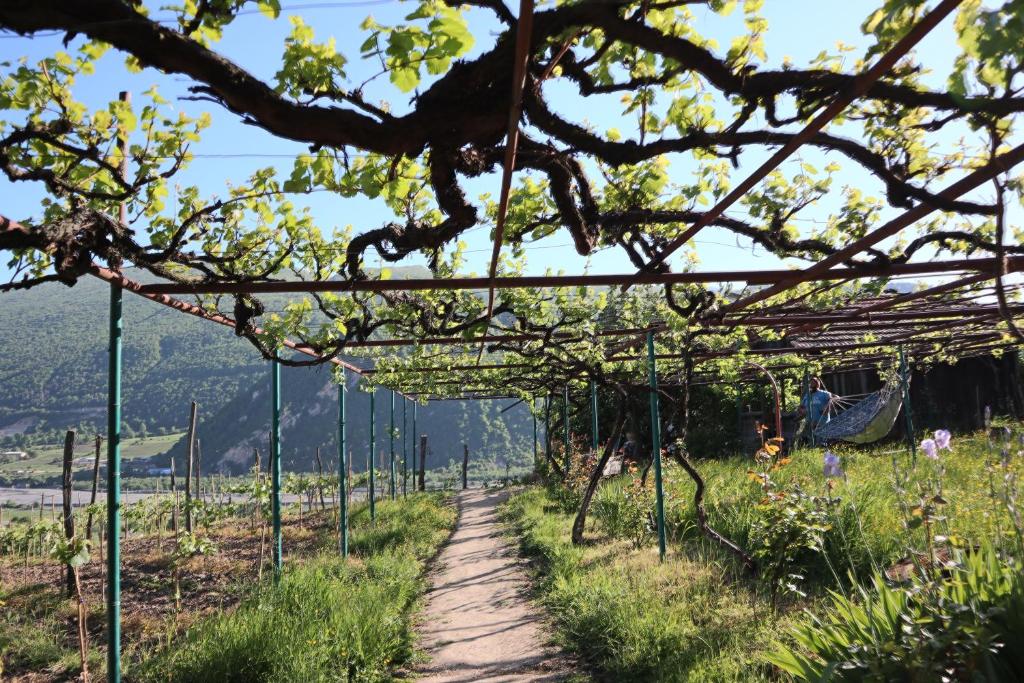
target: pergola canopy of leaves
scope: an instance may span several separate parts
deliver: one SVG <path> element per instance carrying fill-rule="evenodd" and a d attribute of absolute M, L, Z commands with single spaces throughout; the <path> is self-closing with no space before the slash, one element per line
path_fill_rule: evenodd
<path fill-rule="evenodd" d="M 497 194 L 469 197 L 467 183 L 499 172 L 506 146 L 517 19 L 502 0 L 410 1 L 405 21 L 387 26 L 367 17 L 362 45 L 336 45 L 296 15 L 284 18 L 278 0 L 189 0 L 172 6 L 117 0 L 11 0 L 0 5 L 0 29 L 26 36 L 62 32 L 67 49 L 37 62 L 13 60 L 0 66 L 0 168 L 11 182 L 43 184 L 49 193 L 40 215 L 21 221 L 25 229 L 0 231 L 0 249 L 11 255 L 15 287 L 56 279 L 71 284 L 96 262 L 116 268 L 127 262 L 170 281 L 237 282 L 284 279 L 364 279 L 364 263 L 375 255 L 395 264 L 412 254 L 425 254 L 437 279 L 459 276 L 465 231 L 495 224 Z M 539 3 L 532 26 L 516 173 L 510 201 L 501 273 L 515 275 L 526 267 L 523 246 L 567 229 L 579 255 L 618 248 L 641 270 L 744 176 L 739 163 L 781 146 L 928 11 L 923 0 L 877 0 L 864 6 L 865 55 L 841 46 L 806 63 L 771 66 L 764 48 L 763 0 L 601 1 Z M 817 261 L 877 226 L 885 214 L 923 204 L 942 210 L 888 246 L 870 249 L 846 264 L 907 261 L 919 254 L 1002 255 L 1024 253 L 1017 227 L 1003 225 L 1005 204 L 1021 200 L 1021 176 L 1003 173 L 990 191 L 944 200 L 938 190 L 1018 143 L 1024 52 L 1024 0 L 989 3 L 965 0 L 955 16 L 956 58 L 942 85 L 911 54 L 807 144 L 828 163 L 789 165 L 772 173 L 742 200 L 744 216 L 724 215 L 711 223 L 780 256 Z M 695 329 L 697 314 L 712 311 L 722 294 L 696 286 L 651 292 L 639 287 L 624 295 L 570 290 L 507 290 L 499 293 L 492 321 L 478 293 L 316 294 L 270 315 L 254 297 L 204 298 L 203 305 L 236 316 L 245 335 L 272 357 L 285 336 L 297 337 L 331 357 L 344 351 L 348 342 L 379 336 L 478 335 L 488 329 L 546 334 L 544 341 L 495 345 L 490 351 L 511 353 L 544 372 L 474 372 L 474 382 L 532 393 L 586 373 L 604 382 L 617 342 L 587 336 L 604 326 L 642 326 L 659 319 L 686 345 L 703 333 L 707 348 L 739 348 L 748 342 L 739 330 Z M 234 180 L 228 193 L 211 194 L 209 188 L 175 185 L 176 174 L 201 161 L 190 152 L 214 117 L 232 117 L 308 147 L 286 178 L 267 168 Z M 153 69 L 188 81 L 192 101 L 174 116 L 156 88 L 93 111 L 75 98 L 75 86 L 112 49 L 133 69 Z M 255 10 L 291 26 L 274 80 L 264 81 L 217 51 L 239 13 Z M 316 224 L 300 198 L 313 191 L 378 199 L 395 215 L 390 223 L 339 230 Z M 696 10 L 743 14 L 745 30 L 726 46 L 701 36 Z M 848 288 L 796 288 L 805 305 L 830 307 L 882 286 L 877 282 Z M 421 350 L 381 359 L 381 368 L 451 363 L 458 353 Z M 587 106 L 604 107 L 617 96 L 626 127 L 601 131 L 586 121 Z M 390 81 L 388 101 L 369 101 L 366 82 L 349 76 L 356 59 L 375 65 L 373 81 Z M 469 20 L 474 13 L 488 15 L 502 30 L 474 36 Z M 802 223 L 798 215 L 829 194 L 828 216 Z M 558 108 L 552 88 L 573 90 L 575 104 Z M 552 332 L 569 329 L 586 342 L 556 344 Z M 849 169 L 875 181 L 871 188 L 843 182 Z M 128 159 L 118 152 L 120 139 L 128 139 Z M 165 205 L 174 186 L 178 210 Z"/>

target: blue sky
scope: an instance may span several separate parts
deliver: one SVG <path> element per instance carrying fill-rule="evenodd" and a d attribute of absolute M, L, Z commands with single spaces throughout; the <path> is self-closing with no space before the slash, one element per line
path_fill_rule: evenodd
<path fill-rule="evenodd" d="M 199 185 L 209 194 L 221 192 L 229 180 L 241 181 L 257 168 L 275 165 L 286 178 L 295 156 L 307 151 L 304 145 L 274 137 L 257 128 L 241 124 L 237 117 L 211 103 L 180 100 L 190 82 L 180 76 L 166 76 L 151 69 L 133 75 L 122 68 L 123 55 L 111 51 L 103 59 L 96 75 L 81 80 L 76 95 L 92 107 L 102 106 L 124 88 L 138 94 L 156 84 L 172 106 L 193 115 L 209 110 L 215 122 L 192 151 L 198 156 L 179 182 Z M 375 66 L 359 61 L 359 46 L 366 36 L 358 26 L 369 13 L 382 23 L 396 23 L 416 5 L 411 2 L 364 0 L 327 3 L 290 3 L 284 0 L 281 20 L 271 21 L 257 13 L 238 17 L 216 49 L 267 81 L 272 81 L 289 27 L 286 16 L 297 12 L 315 29 L 318 42 L 332 36 L 348 59 L 348 75 L 354 83 L 371 75 Z M 838 40 L 856 47 L 850 60 L 862 54 L 869 43 L 860 33 L 860 23 L 876 2 L 824 0 L 772 0 L 763 10 L 771 25 L 766 38 L 769 66 L 778 66 L 785 56 L 802 66 L 822 50 L 834 51 Z M 567 272 L 628 272 L 633 270 L 623 254 L 609 249 L 586 259 L 574 254 L 568 234 L 563 231 L 529 248 L 529 273 L 540 273 L 550 268 Z M 701 270 L 778 268 L 779 260 L 722 230 L 706 229 L 696 238 Z M 392 218 L 382 203 L 364 199 L 347 199 L 321 193 L 295 198 L 295 203 L 308 205 L 324 230 L 351 224 L 356 232 L 379 226 Z M 545 90 L 549 98 L 568 118 L 629 131 L 633 121 L 621 118 L 617 96 L 585 102 L 573 94 L 569 85 L 556 83 Z M 927 82 L 940 88 L 956 51 L 949 19 L 921 44 L 917 53 L 934 72 Z M 0 181 L 0 213 L 22 220 L 38 216 L 42 190 Z M 62 48 L 59 37 L 28 39 L 6 35 L 0 37 L 0 60 L 36 59 Z M 717 40 L 723 53 L 733 37 L 743 32 L 740 11 L 724 19 L 705 8 L 696 8 L 697 28 L 701 33 Z M 487 226 L 467 232 L 467 271 L 484 272 L 491 248 Z M 499 27 L 487 11 L 473 11 L 470 16 L 476 44 L 471 56 L 489 48 Z M 845 159 L 834 192 L 847 184 L 878 194 L 877 183 Z M 365 91 L 369 100 L 385 98 L 400 112 L 408 101 L 382 77 Z M 487 191 L 497 195 L 499 178 L 496 174 L 466 184 L 471 197 Z M 755 167 L 765 154 L 745 153 L 734 181 Z M 831 199 L 800 214 L 809 220 L 827 217 Z M 692 165 L 681 158 L 673 162 L 672 173 L 682 181 L 693 171 Z M 824 157 L 810 149 L 787 163 L 791 166 L 803 160 L 818 165 Z M 421 258 L 410 258 L 405 264 L 423 263 Z M 742 217 L 741 207 L 729 212 Z M 375 265 L 375 255 L 368 256 L 369 265 Z"/>

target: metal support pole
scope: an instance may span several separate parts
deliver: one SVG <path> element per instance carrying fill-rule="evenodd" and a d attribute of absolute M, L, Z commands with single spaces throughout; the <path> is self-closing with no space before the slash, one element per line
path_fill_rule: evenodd
<path fill-rule="evenodd" d="M 743 430 L 742 397 L 742 387 L 739 383 L 735 385 L 736 393 L 736 414 L 737 436 L 740 451 L 743 449 Z"/>
<path fill-rule="evenodd" d="M 802 386 L 800 394 L 799 405 L 805 407 L 805 416 L 808 442 L 810 446 L 814 447 L 814 429 L 815 425 L 812 425 L 810 419 L 810 381 L 809 372 L 806 367 L 804 369 Z M 804 406 L 805 398 L 808 403 Z"/>
<path fill-rule="evenodd" d="M 281 433 L 280 416 L 281 404 L 280 381 L 280 364 L 276 361 L 272 361 L 272 434 L 271 455 L 272 469 L 271 478 L 272 490 L 271 494 L 273 538 L 272 545 L 274 560 L 274 576 L 275 582 L 279 580 L 283 566 L 281 520 Z"/>
<path fill-rule="evenodd" d="M 396 500 L 397 496 L 397 479 L 394 438 L 395 434 L 395 394 L 394 390 L 390 390 L 390 419 L 389 440 L 390 462 L 390 492 L 391 500 Z"/>
<path fill-rule="evenodd" d="M 107 639 L 108 643 L 107 660 L 107 679 L 109 683 L 119 683 L 121 676 L 120 662 L 121 646 L 121 620 L 120 616 L 121 596 L 120 574 L 121 484 L 120 480 L 121 460 L 120 448 L 122 339 L 122 286 L 112 283 L 110 290 L 109 321 L 109 345 L 107 425 L 107 532 L 108 544 L 107 567 Z"/>
<path fill-rule="evenodd" d="M 339 513 L 339 537 L 340 551 L 343 558 L 348 558 L 348 488 L 347 475 L 348 469 L 346 445 L 346 405 L 347 383 L 347 369 L 342 368 L 342 381 L 339 385 L 338 401 L 339 411 L 338 431 L 339 495 L 340 506 Z"/>
<path fill-rule="evenodd" d="M 416 448 L 416 440 L 418 432 L 417 429 L 417 411 L 418 405 L 414 400 L 413 404 L 412 425 L 412 437 L 414 473 L 413 472 L 414 482 L 414 492 L 416 489 L 416 460 L 415 456 Z"/>
<path fill-rule="evenodd" d="M 544 424 L 545 454 L 546 462 L 552 462 L 551 446 L 550 423 L 551 403 L 552 401 L 550 393 L 544 399 L 545 403 Z"/>
<path fill-rule="evenodd" d="M 898 346 L 899 357 L 901 385 L 903 397 L 903 408 L 905 419 L 905 426 L 907 443 L 912 457 L 912 465 L 916 466 L 916 449 L 915 432 L 913 422 L 911 400 L 909 386 L 909 370 L 906 361 L 903 344 Z"/>
<path fill-rule="evenodd" d="M 534 398 L 531 402 L 531 410 L 533 433 L 533 457 L 535 470 L 537 469 L 538 463 L 538 429 L 536 411 L 536 399 Z"/>
<path fill-rule="evenodd" d="M 370 395 L 370 419 L 369 442 L 369 451 L 370 455 L 368 459 L 369 465 L 368 496 L 371 522 L 375 521 L 375 471 L 376 467 L 375 448 L 375 388 L 371 388 Z"/>
<path fill-rule="evenodd" d="M 570 431 L 568 419 L 569 391 L 568 384 L 563 389 L 563 410 L 564 452 L 564 474 L 568 476 L 571 464 L 570 443 Z"/>
<path fill-rule="evenodd" d="M 598 449 L 599 441 L 598 408 L 597 386 L 595 381 L 591 380 L 590 385 L 591 412 L 592 422 L 592 450 L 596 453 Z"/>
<path fill-rule="evenodd" d="M 648 365 L 650 389 L 650 406 L 652 437 L 652 455 L 653 459 L 656 497 L 655 501 L 660 560 L 664 560 L 666 552 L 666 539 L 665 528 L 660 435 L 660 424 L 655 353 L 654 348 L 654 335 L 652 331 L 647 332 Z"/>
<path fill-rule="evenodd" d="M 407 412 L 408 400 L 403 397 L 402 408 L 402 473 L 403 477 L 402 486 L 402 490 L 403 498 L 407 496 L 407 488 L 408 472 L 407 463 L 408 456 L 407 441 Z"/>

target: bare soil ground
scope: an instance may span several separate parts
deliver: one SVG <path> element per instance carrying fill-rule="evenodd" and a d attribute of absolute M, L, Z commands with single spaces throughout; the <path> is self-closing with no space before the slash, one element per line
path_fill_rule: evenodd
<path fill-rule="evenodd" d="M 181 633 L 187 626 L 208 613 L 233 609 L 247 590 L 256 585 L 257 578 L 271 572 L 270 529 L 265 530 L 262 554 L 260 550 L 260 526 L 251 527 L 248 520 L 233 519 L 200 533 L 215 542 L 218 551 L 207 557 L 192 557 L 180 569 L 181 609 L 175 609 L 172 561 L 173 537 L 165 532 L 160 540 L 153 536 L 130 538 L 122 543 L 122 624 L 124 655 L 128 660 L 166 642 L 168 636 Z M 77 680 L 77 671 L 66 667 L 66 661 L 77 663 L 76 621 L 73 601 L 63 598 L 63 568 L 50 559 L 33 559 L 26 563 L 19 558 L 0 557 L 0 582 L 7 618 L 0 620 L 0 639 L 7 636 L 3 629 L 31 627 L 33 620 L 39 628 L 52 629 L 70 658 L 42 668 L 20 666 L 0 652 L 0 681 L 36 683 Z M 306 514 L 301 525 L 295 517 L 284 519 L 285 561 L 314 555 L 333 544 L 334 521 L 331 513 Z M 82 567 L 82 590 L 89 608 L 89 639 L 95 658 L 101 662 L 105 647 L 105 618 L 103 612 L 103 567 L 95 550 L 91 562 Z"/>
<path fill-rule="evenodd" d="M 529 601 L 527 578 L 515 551 L 502 536 L 495 509 L 507 496 L 508 492 L 471 490 L 459 493 L 460 518 L 456 530 L 439 557 L 431 576 L 431 588 L 427 595 L 427 605 L 421 620 L 421 646 L 432 659 L 417 671 L 429 683 L 561 681 L 577 676 L 569 660 L 550 644 L 541 610 Z"/>

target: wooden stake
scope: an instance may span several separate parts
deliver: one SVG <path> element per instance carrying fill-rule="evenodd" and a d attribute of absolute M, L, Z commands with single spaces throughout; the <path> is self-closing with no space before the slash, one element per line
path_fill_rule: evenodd
<path fill-rule="evenodd" d="M 98 433 L 95 437 L 95 454 L 90 502 L 90 506 L 94 506 L 96 502 L 99 478 L 99 468 L 102 445 L 102 438 Z M 87 518 L 86 535 L 86 539 L 91 539 L 92 535 L 93 521 L 93 513 L 90 511 Z"/>
<path fill-rule="evenodd" d="M 418 483 L 420 492 L 425 491 L 425 463 L 426 459 L 428 438 L 426 434 L 422 434 L 420 438 L 420 458 L 419 479 Z"/>
<path fill-rule="evenodd" d="M 179 502 L 178 491 L 176 487 L 175 468 L 174 458 L 172 456 L 170 461 L 171 477 L 171 490 L 174 501 L 172 512 L 172 524 L 174 535 L 174 549 L 176 552 L 178 539 L 179 515 L 178 504 Z"/>
<path fill-rule="evenodd" d="M 192 478 L 194 458 L 195 435 L 197 412 L 197 402 L 191 401 L 189 425 L 187 435 L 185 485 L 185 530 L 191 533 L 193 529 L 192 524 L 192 512 L 191 508 L 192 492 Z"/>
<path fill-rule="evenodd" d="M 65 537 L 69 540 L 73 538 L 75 534 L 72 504 L 72 467 L 76 434 L 75 430 L 67 430 L 65 437 L 63 455 L 62 488 L 62 501 L 63 523 Z M 66 586 L 68 597 L 75 595 L 76 579 L 76 570 L 69 564 L 66 568 Z"/>
<path fill-rule="evenodd" d="M 323 488 L 322 482 L 323 474 L 323 469 L 319 445 L 315 451 L 315 456 L 318 473 L 317 487 L 319 495 L 321 511 L 325 511 L 326 509 Z"/>
<path fill-rule="evenodd" d="M 197 497 L 203 501 L 203 497 L 201 485 L 202 482 L 201 477 L 201 443 L 199 438 L 196 438 L 195 444 L 196 458 L 194 466 L 195 474 L 195 492 Z"/>

